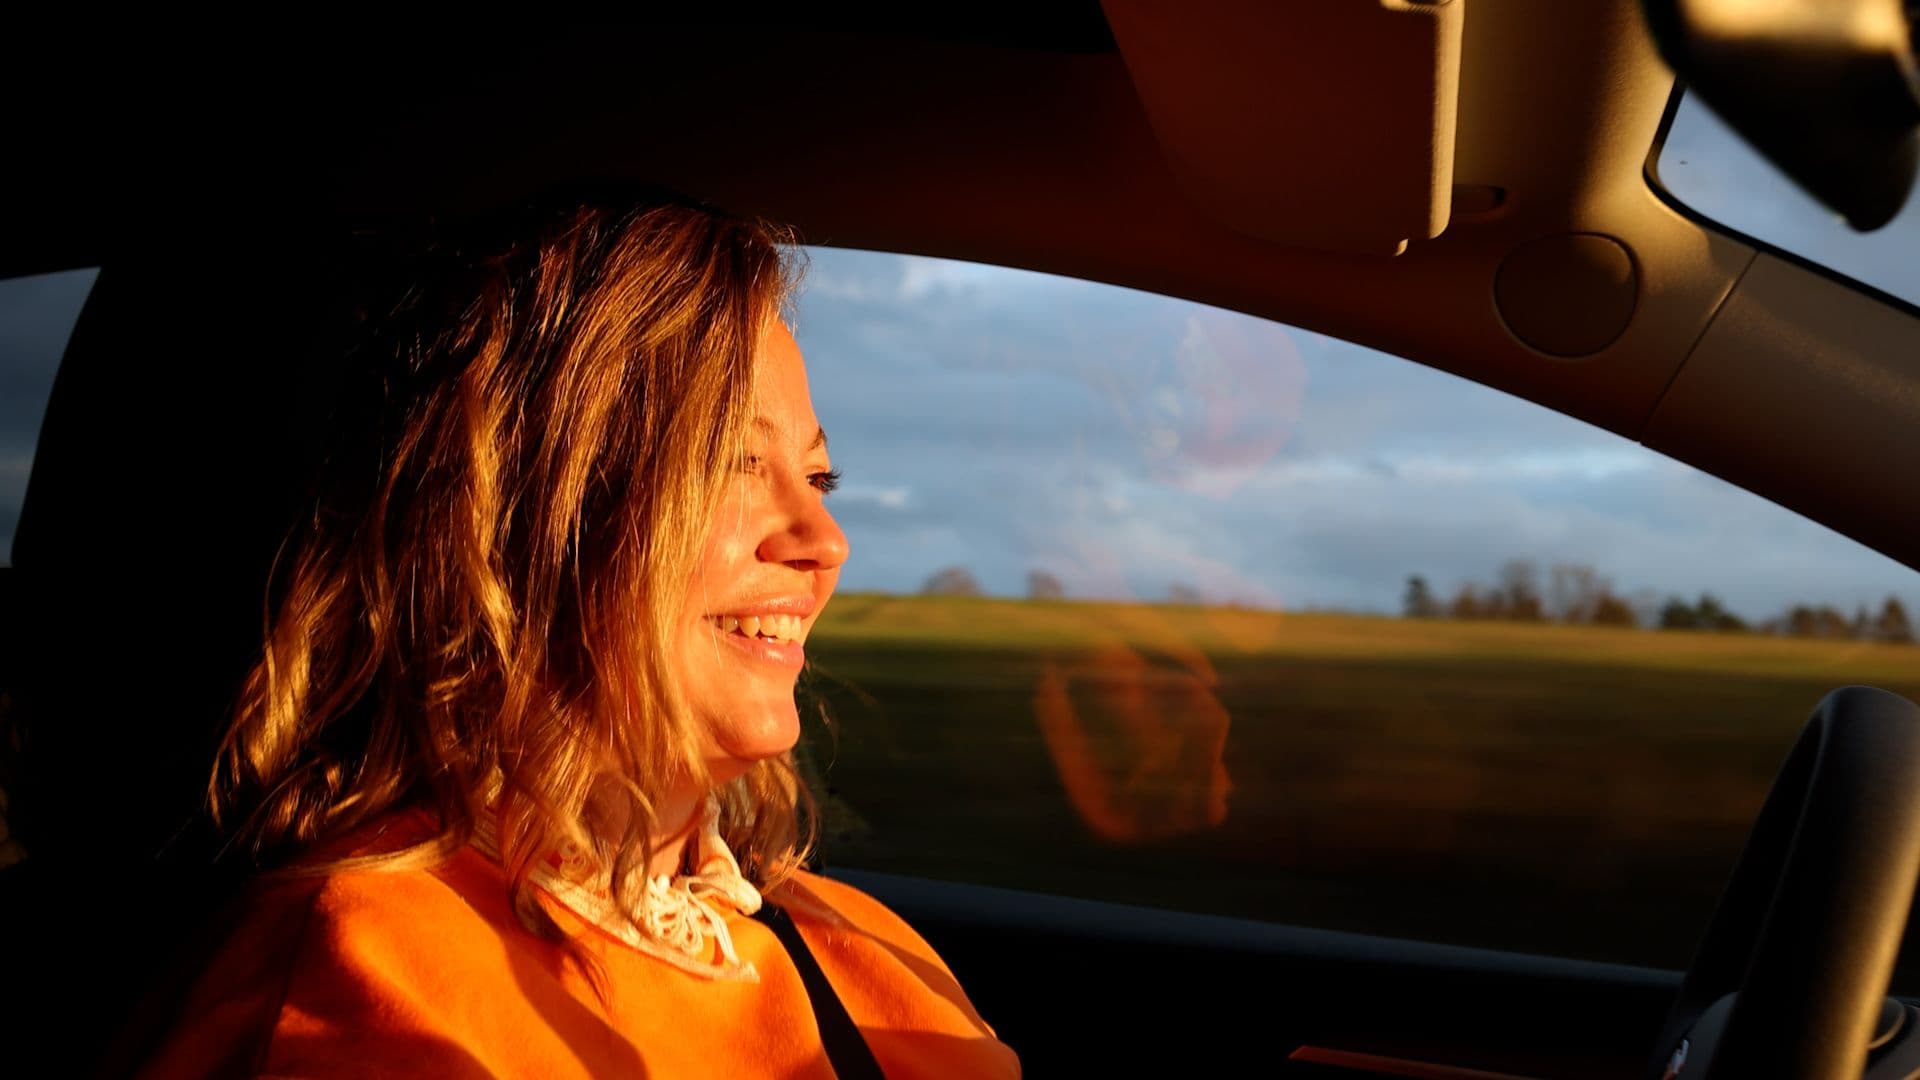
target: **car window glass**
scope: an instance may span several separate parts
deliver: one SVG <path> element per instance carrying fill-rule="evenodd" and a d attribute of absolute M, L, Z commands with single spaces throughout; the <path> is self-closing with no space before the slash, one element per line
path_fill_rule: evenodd
<path fill-rule="evenodd" d="M 838 595 L 809 642 L 809 690 L 834 723 L 809 734 L 809 761 L 827 769 L 826 863 L 1295 924 L 1683 968 L 1787 744 L 1826 689 L 1863 681 L 1920 698 L 1920 650 L 1910 643 L 1919 574 L 1774 504 L 1601 430 L 1465 380 L 1340 341 L 1209 307 L 1082 281 L 924 258 L 815 248 L 795 319 L 843 486 L 829 498 L 852 543 Z"/>
<path fill-rule="evenodd" d="M 1920 304 L 1920 200 L 1911 196 L 1893 221 L 1871 233 L 1854 232 L 1841 217 L 1814 200 L 1730 130 L 1722 120 L 1690 94 L 1682 99 L 1655 163 L 1659 181 L 1672 196 L 1701 215 L 1732 230 L 1883 291 L 1910 304 Z"/>
<path fill-rule="evenodd" d="M 91 269 L 0 280 L 0 565 L 10 565 L 12 542 L 48 397 L 59 361 L 97 271 Z"/>

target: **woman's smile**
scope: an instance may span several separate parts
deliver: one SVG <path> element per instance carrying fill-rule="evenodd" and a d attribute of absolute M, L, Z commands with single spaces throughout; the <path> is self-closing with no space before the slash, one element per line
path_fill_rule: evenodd
<path fill-rule="evenodd" d="M 705 621 L 731 646 L 750 659 L 797 671 L 803 667 L 805 658 L 804 642 L 811 625 L 810 615 L 815 605 L 811 595 L 752 604 L 730 614 L 707 616 Z"/>

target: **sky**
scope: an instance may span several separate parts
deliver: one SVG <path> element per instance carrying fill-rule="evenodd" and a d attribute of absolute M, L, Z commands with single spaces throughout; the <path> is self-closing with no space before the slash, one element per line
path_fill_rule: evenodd
<path fill-rule="evenodd" d="M 1771 503 L 1604 431 L 1431 368 L 1298 329 L 1152 294 L 1021 271 L 926 258 L 814 248 L 795 316 L 819 411 L 846 482 L 831 499 L 853 545 L 842 589 L 911 592 L 945 566 L 966 566 L 992 594 L 1024 595 L 1030 571 L 1046 571 L 1076 597 L 1155 600 L 1188 588 L 1207 600 L 1292 610 L 1319 608 L 1397 612 L 1407 576 L 1420 573 L 1444 596 L 1466 581 L 1490 582 L 1507 559 L 1593 565 L 1625 594 L 1713 594 L 1747 618 L 1766 618 L 1797 602 L 1876 607 L 1890 593 L 1920 611 L 1920 574 Z M 1685 107 L 1659 168 L 1674 193 L 1712 218 L 1838 268 L 1897 295 L 1920 299 L 1920 199 L 1881 234 L 1855 235 L 1744 150 L 1704 109 Z M 10 541 L 45 389 L 93 275 L 85 271 L 0 283 L 0 553 Z"/>

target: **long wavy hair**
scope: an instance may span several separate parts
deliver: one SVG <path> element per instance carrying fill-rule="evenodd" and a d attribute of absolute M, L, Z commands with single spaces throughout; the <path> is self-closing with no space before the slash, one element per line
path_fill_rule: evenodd
<path fill-rule="evenodd" d="M 756 344 L 766 319 L 780 317 L 794 285 L 788 232 L 685 204 L 616 211 L 592 206 L 517 216 L 436 244 L 401 273 L 400 298 L 373 311 L 349 367 L 364 383 L 337 424 L 312 514 L 286 542 L 269 589 L 262 651 L 245 680 L 209 785 L 214 820 L 261 864 L 304 873 L 362 864 L 427 865 L 468 843 L 483 814 L 491 815 L 519 921 L 543 937 L 563 937 L 535 896 L 527 874 L 544 850 L 572 840 L 610 871 L 620 910 L 637 912 L 657 826 L 661 798 L 692 780 L 710 788 L 695 727 L 669 662 L 685 596 L 720 490 L 747 442 Z M 758 885 L 773 888 L 804 855 L 801 785 L 789 756 L 764 762 L 719 791 L 722 834 Z M 382 855 L 316 862 L 313 851 L 398 808 L 425 808 L 439 828 L 426 842 Z"/>

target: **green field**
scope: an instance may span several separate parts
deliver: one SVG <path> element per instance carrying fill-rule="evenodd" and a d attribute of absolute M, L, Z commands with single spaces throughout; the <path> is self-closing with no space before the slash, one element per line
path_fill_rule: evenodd
<path fill-rule="evenodd" d="M 833 792 L 822 850 L 827 863 L 1332 928 L 1672 967 L 1684 965 L 1776 768 L 1816 702 L 1832 687 L 1865 682 L 1920 699 L 1920 647 L 1564 626 L 1291 614 L 1194 607 L 859 595 L 837 598 L 808 643 L 815 669 L 806 690 L 833 718 L 832 731 L 811 730 L 807 747 Z"/>

